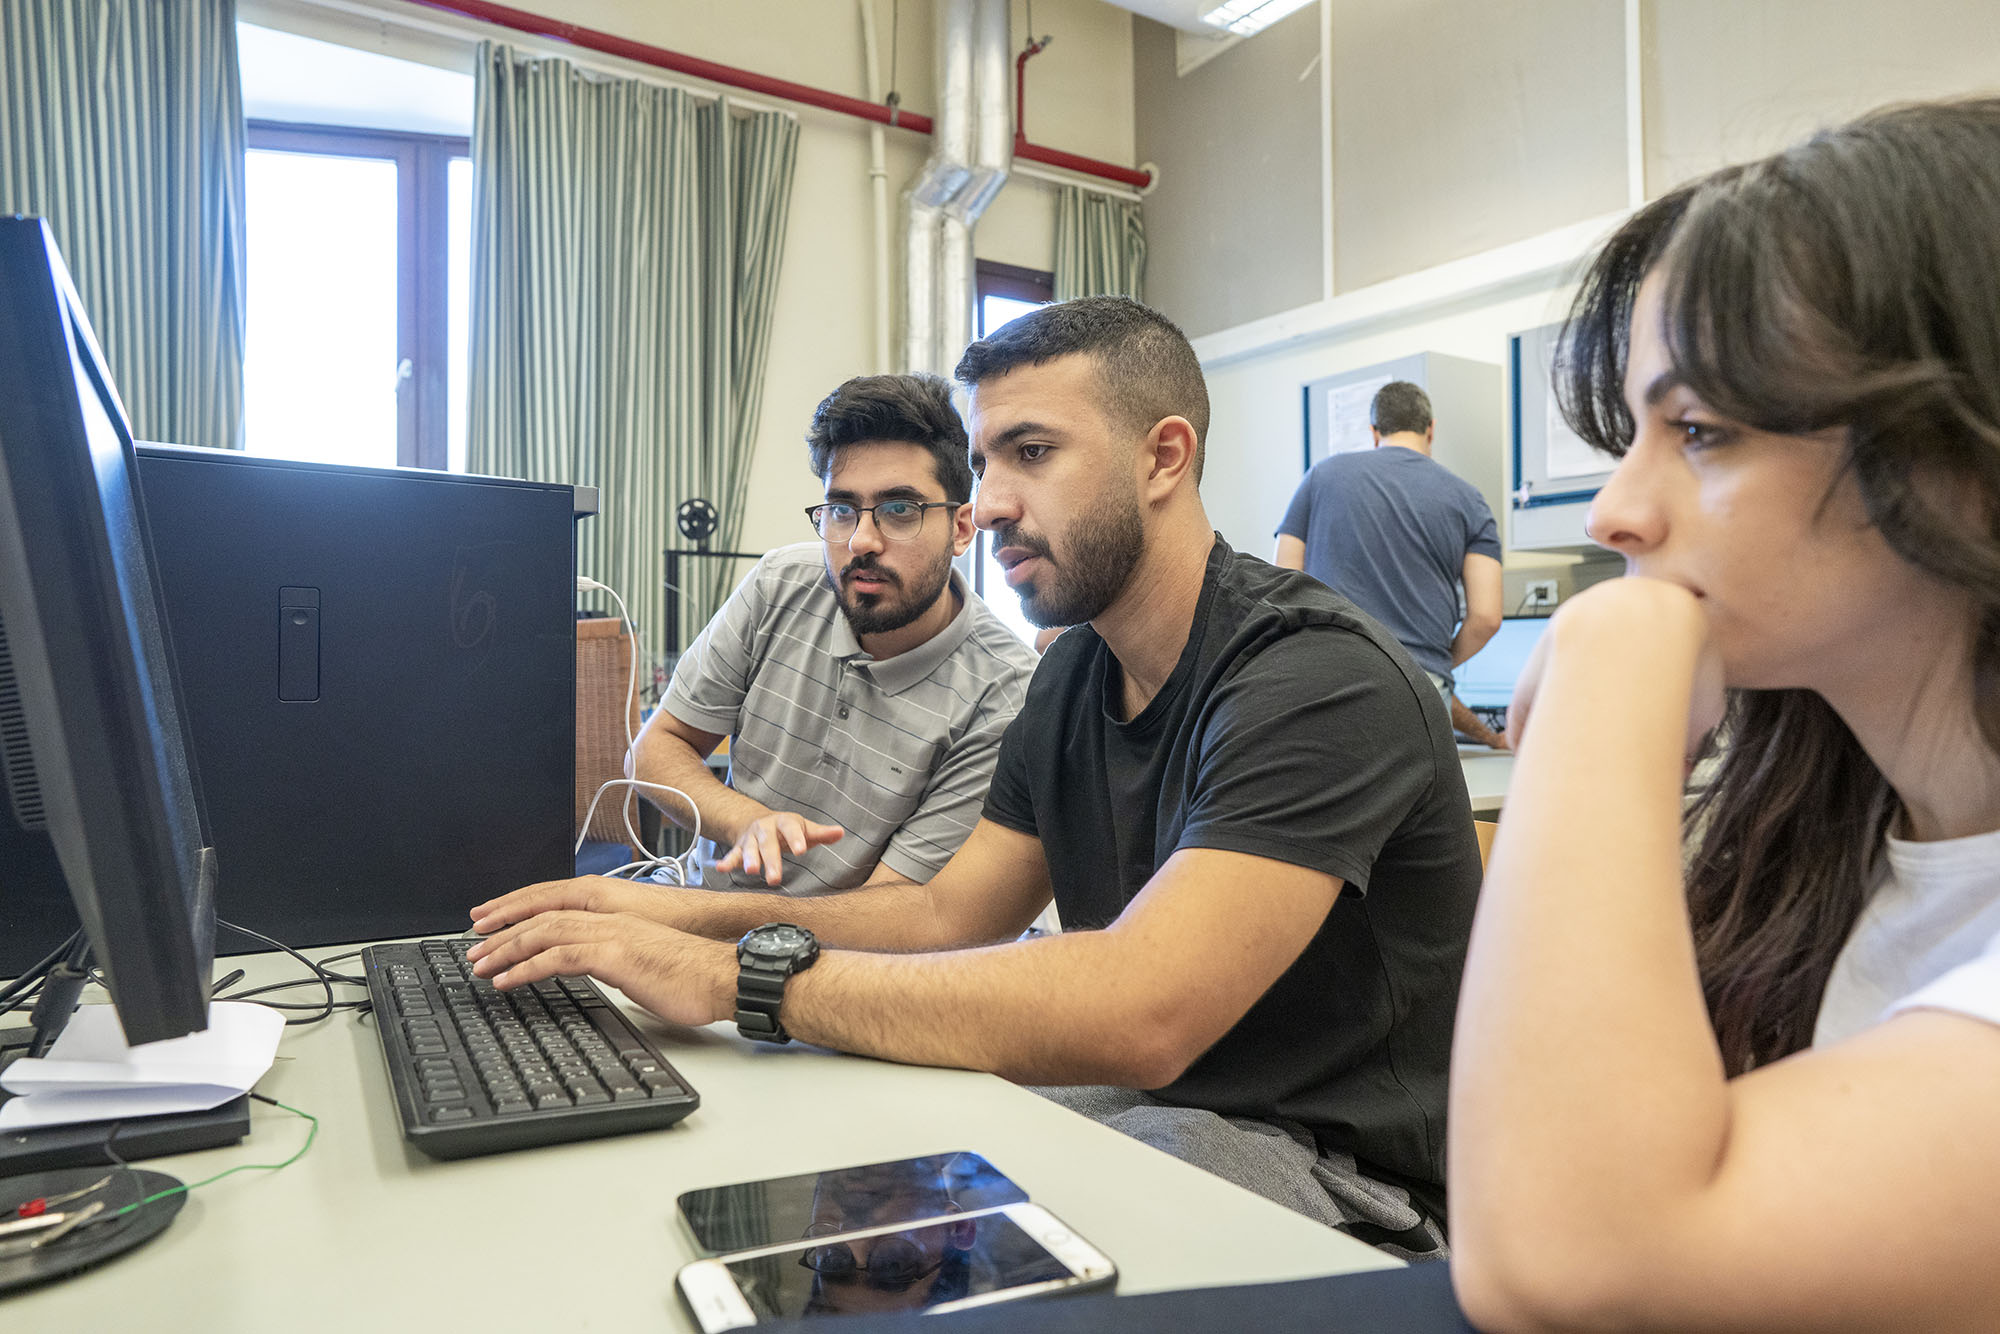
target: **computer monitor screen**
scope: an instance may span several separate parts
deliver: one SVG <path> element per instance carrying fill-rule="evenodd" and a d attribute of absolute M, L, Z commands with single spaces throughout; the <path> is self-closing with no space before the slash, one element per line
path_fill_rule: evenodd
<path fill-rule="evenodd" d="M 1461 702 L 1473 709 L 1504 709 L 1511 701 L 1515 685 L 1548 622 L 1548 617 L 1509 617 L 1504 619 L 1498 631 L 1478 652 L 1454 669 L 1454 693 Z"/>
<path fill-rule="evenodd" d="M 128 422 L 53 241 L 40 219 L 0 217 L 0 745 L 8 799 L 0 817 L 48 832 L 83 930 L 131 1044 L 176 1037 L 205 1028 L 214 938 L 214 855 L 200 801 L 149 544 Z M 8 916 L 0 874 L 0 922 Z"/>

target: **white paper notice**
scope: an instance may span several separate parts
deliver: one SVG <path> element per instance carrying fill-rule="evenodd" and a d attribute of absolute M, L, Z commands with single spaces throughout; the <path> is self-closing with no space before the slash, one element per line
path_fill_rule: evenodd
<path fill-rule="evenodd" d="M 284 1028 L 282 1014 L 263 1006 L 239 1002 L 214 1002 L 210 1007 L 209 1028 L 204 1032 L 136 1047 L 127 1046 L 112 1006 L 86 1005 L 76 1011 L 46 1058 L 21 1058 L 8 1067 L 0 1084 L 17 1096 L 0 1106 L 0 1130 L 76 1123 L 170 1112 L 207 1110 L 248 1091 L 271 1066 Z"/>
<path fill-rule="evenodd" d="M 1547 475 L 1550 480 L 1591 476 L 1609 471 L 1613 463 L 1611 459 L 1595 450 L 1571 430 L 1558 405 L 1554 390 L 1550 388 L 1545 406 Z"/>
<path fill-rule="evenodd" d="M 1333 387 L 1327 391 L 1327 449 L 1329 454 L 1369 449 L 1373 446 L 1372 425 L 1372 402 L 1377 392 L 1392 380 L 1388 375 Z"/>

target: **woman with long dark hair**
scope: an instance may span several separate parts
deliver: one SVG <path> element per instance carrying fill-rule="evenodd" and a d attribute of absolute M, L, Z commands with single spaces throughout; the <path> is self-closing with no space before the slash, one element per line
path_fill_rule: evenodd
<path fill-rule="evenodd" d="M 1893 108 L 1676 190 L 1632 216 L 1590 266 L 1561 346 L 1558 392 L 1572 426 L 1621 462 L 1590 510 L 1592 538 L 1626 556 L 1629 575 L 1574 598 L 1552 623 L 1511 714 L 1519 757 L 1478 913 L 1455 1034 L 1449 1157 L 1455 1277 L 1466 1311 L 1482 1326 L 1701 1329 L 2000 1329 L 2000 846 L 2000 99 Z M 1687 764 L 1712 733 L 1722 738 L 1718 773 L 1690 804 L 1682 796 Z"/>

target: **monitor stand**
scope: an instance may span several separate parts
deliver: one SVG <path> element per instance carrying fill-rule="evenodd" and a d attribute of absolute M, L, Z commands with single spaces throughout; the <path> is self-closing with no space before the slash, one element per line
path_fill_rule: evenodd
<path fill-rule="evenodd" d="M 249 1133 L 249 1099 L 246 1093 L 204 1112 L 176 1113 L 0 1132 L 0 1177 L 70 1167 L 109 1165 L 237 1143 Z M 87 976 L 87 946 L 80 944 L 49 972 L 28 1026 L 0 1031 L 0 1071 L 18 1057 L 46 1054 L 73 1013 Z M 0 1107 L 9 1096 L 0 1089 Z"/>
<path fill-rule="evenodd" d="M 136 1161 L 233 1144 L 243 1139 L 250 1131 L 249 1099 L 246 1093 L 205 1112 L 161 1114 L 112 1122 L 98 1122 L 0 1132 L 0 1178 L 58 1168 L 110 1165 L 117 1159 Z"/>

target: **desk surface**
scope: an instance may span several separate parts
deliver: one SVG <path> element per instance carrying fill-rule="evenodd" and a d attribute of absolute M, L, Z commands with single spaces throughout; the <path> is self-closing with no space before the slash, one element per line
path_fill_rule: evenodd
<path fill-rule="evenodd" d="M 9 1327 L 46 1328 L 74 1318 L 161 1330 L 350 1331 L 365 1328 L 505 1331 L 694 1329 L 674 1290 L 675 1272 L 695 1255 L 675 1216 L 675 1196 L 689 1188 L 954 1149 L 976 1149 L 1117 1262 L 1122 1293 L 1287 1279 L 1395 1266 L 1381 1253 L 989 1075 L 888 1064 L 799 1046 L 772 1048 L 743 1042 L 727 1024 L 691 1032 L 640 1019 L 703 1098 L 700 1110 L 670 1130 L 439 1164 L 408 1148 L 398 1133 L 371 1019 L 346 1010 L 318 1025 L 290 1029 L 258 1091 L 319 1117 L 319 1137 L 303 1160 L 278 1173 L 241 1173 L 195 1191 L 166 1234 L 102 1268 L 5 1300 Z M 305 1121 L 253 1102 L 252 1135 L 237 1147 L 147 1162 L 190 1183 L 241 1163 L 281 1162 L 303 1142 Z M 259 982 L 297 974 L 282 955 L 231 959 Z"/>
<path fill-rule="evenodd" d="M 1515 759 L 1511 752 L 1492 750 L 1482 747 L 1460 747 L 1460 761 L 1474 815 L 1485 817 L 1497 813 L 1502 807 Z"/>

